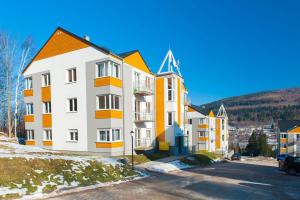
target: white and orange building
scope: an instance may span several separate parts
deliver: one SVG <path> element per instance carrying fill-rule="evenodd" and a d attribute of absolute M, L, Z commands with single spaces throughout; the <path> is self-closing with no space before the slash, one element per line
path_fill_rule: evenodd
<path fill-rule="evenodd" d="M 187 119 L 187 90 L 184 85 L 184 80 L 180 72 L 171 50 L 169 50 L 158 74 L 152 72 L 138 50 L 117 54 L 107 49 L 90 42 L 88 37 L 80 37 L 64 29 L 59 27 L 54 32 L 33 59 L 23 71 L 25 81 L 24 100 L 26 105 L 25 126 L 27 136 L 26 145 L 32 145 L 57 150 L 98 152 L 107 155 L 122 155 L 131 153 L 131 131 L 135 132 L 134 148 L 141 151 L 154 149 L 169 150 L 174 154 L 187 152 L 189 137 L 184 123 Z M 163 72 L 163 69 L 167 63 L 167 70 Z"/>

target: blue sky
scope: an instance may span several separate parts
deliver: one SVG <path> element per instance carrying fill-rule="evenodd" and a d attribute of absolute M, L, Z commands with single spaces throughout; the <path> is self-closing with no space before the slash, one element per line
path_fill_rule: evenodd
<path fill-rule="evenodd" d="M 223 1 L 202 1 L 198 0 L 172 1 L 92 1 L 88 0 L 82 1 L 31 1 L 2 1 L 0 16 L 0 30 L 7 32 L 21 40 L 28 36 L 33 36 L 36 48 L 39 49 L 58 25 L 78 35 L 89 35 L 92 42 L 107 47 L 117 53 L 135 49 L 139 49 L 153 71 L 157 71 L 169 47 L 173 50 L 176 59 L 180 59 L 181 69 L 193 103 L 200 104 L 232 96 L 266 90 L 294 87 L 300 86 L 300 1 L 263 1 L 259 0 Z"/>

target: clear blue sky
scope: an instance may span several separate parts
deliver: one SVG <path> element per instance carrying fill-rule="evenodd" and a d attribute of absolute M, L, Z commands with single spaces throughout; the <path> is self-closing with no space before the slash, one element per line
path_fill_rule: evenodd
<path fill-rule="evenodd" d="M 31 1 L 3 1 L 1 5 L 0 20 L 0 29 L 5 31 L 21 39 L 29 35 L 34 38 L 36 48 L 40 48 L 57 26 L 61 26 L 79 35 L 89 35 L 92 42 L 107 47 L 116 53 L 136 49 L 140 50 L 153 72 L 157 71 L 170 44 L 176 59 L 180 59 L 181 69 L 193 103 L 198 104 L 208 102 L 222 98 L 259 91 L 300 86 L 300 1 L 251 1 L 244 0 L 238 1 L 206 1 L 194 0 L 176 1 L 172 0 L 168 1 L 95 1 L 86 0 L 82 1 Z"/>

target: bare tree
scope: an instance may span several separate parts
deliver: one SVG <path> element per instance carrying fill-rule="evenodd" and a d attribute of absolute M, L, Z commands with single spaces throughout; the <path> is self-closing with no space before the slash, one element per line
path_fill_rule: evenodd
<path fill-rule="evenodd" d="M 19 92 L 20 79 L 25 65 L 28 61 L 33 46 L 33 42 L 31 38 L 27 38 L 24 42 L 21 47 L 21 54 L 20 59 L 18 65 L 18 71 L 16 83 L 15 92 L 15 103 L 14 122 L 14 131 L 15 137 L 17 137 L 17 133 L 18 113 L 19 100 L 18 95 L 20 91 Z"/>
<path fill-rule="evenodd" d="M 8 136 L 13 138 L 13 127 L 14 129 L 14 134 L 16 138 L 17 136 L 18 114 L 20 86 L 22 74 L 24 67 L 28 61 L 31 54 L 32 46 L 32 39 L 29 38 L 24 41 L 22 45 L 18 48 L 16 41 L 12 39 L 6 34 L 0 32 L 0 64 L 2 65 L 1 69 L 2 69 L 0 76 L 0 86 L 2 82 L 5 93 L 4 97 L 0 99 L 2 105 L 5 105 L 7 109 L 2 112 L 7 114 L 7 119 L 3 118 L 4 123 L 6 120 Z M 15 95 L 12 95 L 14 89 L 15 91 Z M 12 111 L 14 108 L 14 115 L 12 115 Z"/>

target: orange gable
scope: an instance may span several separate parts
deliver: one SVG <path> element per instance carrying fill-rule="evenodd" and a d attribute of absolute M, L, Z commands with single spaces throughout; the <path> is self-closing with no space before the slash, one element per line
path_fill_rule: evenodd
<path fill-rule="evenodd" d="M 298 126 L 288 131 L 288 133 L 300 133 L 300 126 Z"/>
<path fill-rule="evenodd" d="M 145 62 L 139 52 L 138 51 L 124 58 L 124 62 L 131 65 L 132 66 L 138 69 L 147 73 L 150 73 L 151 75 L 151 72 L 147 66 Z"/>
<path fill-rule="evenodd" d="M 188 112 L 198 112 L 196 110 L 189 106 L 188 107 Z"/>
<path fill-rule="evenodd" d="M 57 29 L 54 33 L 42 48 L 38 54 L 36 56 L 33 61 L 35 61 L 51 57 L 69 52 L 77 50 L 88 47 L 89 45 L 83 42 L 66 32 L 60 29 Z"/>

